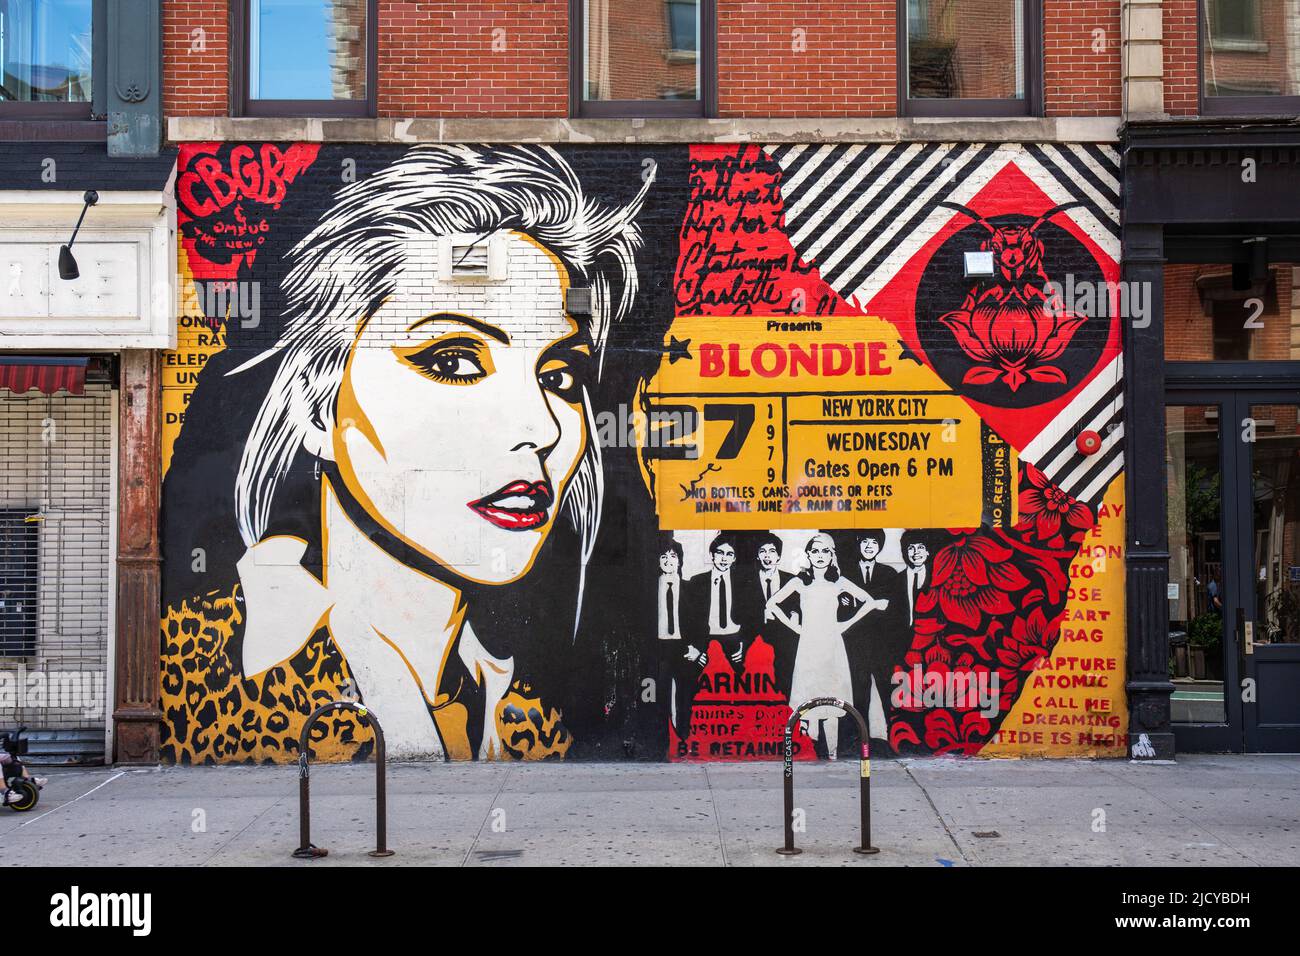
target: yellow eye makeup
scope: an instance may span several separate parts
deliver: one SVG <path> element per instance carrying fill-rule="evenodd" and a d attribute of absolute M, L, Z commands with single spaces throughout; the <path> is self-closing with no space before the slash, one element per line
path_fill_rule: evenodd
<path fill-rule="evenodd" d="M 476 383 L 495 371 L 487 345 L 479 339 L 464 335 L 450 335 L 413 347 L 396 347 L 393 351 L 402 362 L 430 380 L 444 384 L 466 385 Z"/>

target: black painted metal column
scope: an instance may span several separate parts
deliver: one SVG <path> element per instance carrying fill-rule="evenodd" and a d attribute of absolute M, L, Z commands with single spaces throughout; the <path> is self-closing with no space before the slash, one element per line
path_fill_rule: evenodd
<path fill-rule="evenodd" d="M 1150 293 L 1149 321 L 1125 318 L 1126 494 L 1127 687 L 1129 700 L 1129 753 L 1137 759 L 1171 759 L 1175 754 L 1170 715 L 1170 697 L 1174 688 L 1168 674 L 1169 640 L 1167 585 L 1169 553 L 1166 507 L 1165 408 L 1163 282 L 1163 229 L 1162 225 L 1125 224 L 1121 265 L 1126 282 L 1140 282 Z"/>

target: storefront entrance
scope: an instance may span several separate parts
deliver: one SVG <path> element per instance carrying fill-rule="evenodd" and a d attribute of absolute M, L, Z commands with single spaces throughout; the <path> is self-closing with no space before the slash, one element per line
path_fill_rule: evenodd
<path fill-rule="evenodd" d="M 36 764 L 102 763 L 106 756 L 112 646 L 114 501 L 116 495 L 113 379 L 116 358 L 0 354 L 0 576 L 0 669 L 3 673 L 3 729 L 27 725 L 30 762 Z"/>
<path fill-rule="evenodd" d="M 1128 521 L 1127 541 L 1130 732 L 1135 756 L 1161 760 L 1196 751 L 1300 752 L 1300 479 L 1295 474 L 1300 464 L 1300 193 L 1293 189 L 1300 163 L 1300 133 L 1293 124 L 1265 121 L 1245 125 L 1206 118 L 1192 122 L 1127 122 L 1124 131 L 1124 276 L 1130 291 L 1149 292 L 1150 312 L 1135 311 L 1126 329 Z"/>
<path fill-rule="evenodd" d="M 1170 561 L 1168 590 L 1172 681 L 1171 714 L 1179 751 L 1300 752 L 1300 383 L 1290 389 L 1169 388 L 1166 407 L 1167 494 Z"/>

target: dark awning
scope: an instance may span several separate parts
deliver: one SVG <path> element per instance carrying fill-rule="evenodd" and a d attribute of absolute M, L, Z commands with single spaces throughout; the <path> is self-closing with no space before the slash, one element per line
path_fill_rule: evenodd
<path fill-rule="evenodd" d="M 23 393 L 33 389 L 50 396 L 61 389 L 75 395 L 83 395 L 88 357 L 39 356 L 35 355 L 0 355 L 0 389 L 8 389 L 15 393 Z"/>

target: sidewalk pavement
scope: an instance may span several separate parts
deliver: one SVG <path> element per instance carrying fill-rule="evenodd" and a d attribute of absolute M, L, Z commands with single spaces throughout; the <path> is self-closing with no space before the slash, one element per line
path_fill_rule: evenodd
<path fill-rule="evenodd" d="M 1300 865 L 1300 756 L 1184 756 L 1172 765 L 1073 760 L 1045 761 L 918 759 L 872 761 L 872 838 L 882 853 L 867 858 L 849 852 L 859 838 L 857 761 L 795 766 L 795 806 L 805 812 L 806 832 L 795 834 L 803 855 L 785 859 L 772 851 L 782 843 L 781 764 L 475 764 L 403 763 L 390 765 L 388 776 L 388 843 L 397 855 L 379 861 L 366 855 L 374 845 L 374 765 L 314 765 L 311 774 L 313 842 L 330 850 L 328 858 L 307 862 L 290 859 L 299 839 L 297 766 L 36 770 L 50 778 L 36 810 L 23 814 L 0 809 L 0 834 L 6 859 L 51 866 L 174 865 L 740 865 L 967 866 L 994 865 Z"/>

